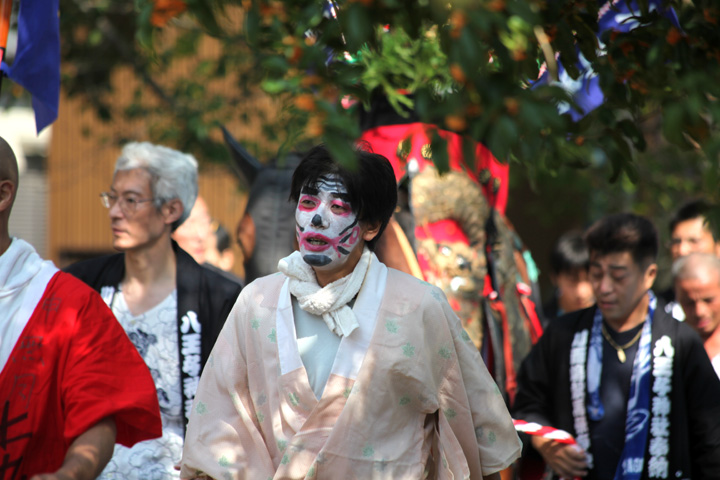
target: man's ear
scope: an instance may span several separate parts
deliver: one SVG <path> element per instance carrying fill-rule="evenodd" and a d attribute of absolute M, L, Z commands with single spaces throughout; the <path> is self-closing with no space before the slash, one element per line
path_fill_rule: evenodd
<path fill-rule="evenodd" d="M 173 199 L 168 201 L 160 208 L 165 220 L 165 223 L 171 225 L 179 219 L 182 215 L 184 210 L 182 202 L 178 199 Z"/>
<path fill-rule="evenodd" d="M 16 184 L 9 180 L 2 180 L 0 183 L 0 212 L 8 211 L 12 206 L 15 195 L 16 189 Z"/>
<path fill-rule="evenodd" d="M 363 227 L 365 228 L 362 237 L 365 242 L 368 242 L 374 239 L 378 234 L 380 230 L 381 223 L 379 222 L 375 224 L 367 224 Z"/>
<path fill-rule="evenodd" d="M 646 268 L 644 276 L 645 276 L 645 285 L 647 289 L 651 288 L 656 278 L 657 274 L 657 263 L 652 263 Z"/>

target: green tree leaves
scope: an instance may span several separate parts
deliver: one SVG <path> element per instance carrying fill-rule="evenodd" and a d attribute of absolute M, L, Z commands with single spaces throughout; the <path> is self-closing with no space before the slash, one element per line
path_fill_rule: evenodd
<path fill-rule="evenodd" d="M 645 24 L 626 33 L 609 33 L 597 38 L 598 2 L 522 0 L 453 1 L 351 0 L 337 2 L 336 18 L 323 15 L 323 4 L 314 0 L 186 0 L 186 10 L 160 29 L 152 23 L 156 1 L 135 0 L 134 8 L 122 2 L 61 0 L 64 63 L 74 73 L 63 78 L 68 93 L 85 97 L 105 119 L 116 115 L 109 87 L 110 72 L 124 65 L 132 66 L 144 89 L 149 86 L 159 106 L 152 106 L 146 94 L 137 97 L 139 102 L 124 111 L 134 115 L 165 112 L 172 120 L 172 128 L 156 128 L 153 133 L 184 149 L 214 148 L 211 131 L 217 123 L 243 117 L 249 122 L 262 122 L 272 144 L 289 149 L 304 142 L 325 141 L 336 155 L 347 155 L 347 144 L 358 134 L 357 110 L 375 95 L 383 94 L 400 114 L 412 110 L 424 121 L 483 142 L 503 161 L 514 160 L 537 172 L 588 165 L 599 152 L 613 165 L 611 181 L 623 175 L 637 181 L 636 157 L 652 146 L 638 125 L 659 111 L 659 130 L 667 142 L 702 153 L 715 169 L 720 151 L 718 136 L 720 85 L 720 10 L 713 0 L 668 3 L 676 8 L 682 29 L 643 0 L 635 16 Z M 557 104 L 573 102 L 566 92 L 556 86 L 530 87 L 545 60 L 551 73 L 558 58 L 571 78 L 580 78 L 576 63 L 580 52 L 597 75 L 606 101 L 578 122 L 558 113 Z M 258 95 L 259 86 L 279 103 L 277 117 L 242 108 Z M 217 54 L 207 55 L 205 46 L 211 37 L 218 47 Z M 173 74 L 184 61 L 191 65 L 182 75 Z M 214 82 L 226 82 L 223 89 L 209 88 Z"/>

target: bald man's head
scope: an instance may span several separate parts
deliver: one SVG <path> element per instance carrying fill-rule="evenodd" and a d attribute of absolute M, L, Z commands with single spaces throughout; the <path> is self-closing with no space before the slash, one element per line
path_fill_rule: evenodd
<path fill-rule="evenodd" d="M 685 313 L 686 323 L 695 329 L 706 342 L 714 336 L 720 327 L 720 260 L 714 254 L 702 253 L 692 253 L 676 260 L 673 266 L 676 300 L 680 305 Z M 706 343 L 706 349 L 712 344 Z"/>
<path fill-rule="evenodd" d="M 6 142 L 4 138 L 0 137 L 0 182 L 4 180 L 9 180 L 17 186 L 18 179 L 17 158 L 15 158 L 15 154 L 10 147 L 10 144 Z"/>
<path fill-rule="evenodd" d="M 720 280 L 720 258 L 712 254 L 700 252 L 694 252 L 677 259 L 673 264 L 672 269 L 672 273 L 674 281 L 689 279 L 705 279 L 713 275 Z"/>
<path fill-rule="evenodd" d="M 0 181 L 9 180 L 17 186 L 18 180 L 18 169 L 16 157 L 12 149 L 5 139 L 0 136 Z"/>
<path fill-rule="evenodd" d="M 9 219 L 10 213 L 16 196 L 18 181 L 18 168 L 16 158 L 9 144 L 0 136 L 0 256 L 6 251 L 10 243 L 10 239 L 8 231 Z"/>

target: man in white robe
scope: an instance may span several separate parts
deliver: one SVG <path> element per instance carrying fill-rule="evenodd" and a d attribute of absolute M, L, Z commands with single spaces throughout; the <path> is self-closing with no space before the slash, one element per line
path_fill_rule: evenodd
<path fill-rule="evenodd" d="M 499 478 L 498 472 L 511 464 L 520 454 L 520 443 L 501 394 L 440 289 L 381 264 L 371 251 L 394 211 L 397 197 L 393 169 L 384 157 L 360 150 L 356 155 L 358 169 L 350 171 L 332 160 L 325 147 L 316 147 L 307 154 L 294 173 L 290 198 L 298 203 L 295 220 L 299 250 L 279 262 L 280 273 L 257 279 L 243 290 L 219 337 L 202 375 L 188 426 L 181 471 L 181 478 L 288 479 L 339 479 Z"/>

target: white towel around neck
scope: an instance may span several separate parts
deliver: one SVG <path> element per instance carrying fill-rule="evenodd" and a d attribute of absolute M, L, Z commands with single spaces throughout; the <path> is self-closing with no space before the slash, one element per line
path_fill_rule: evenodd
<path fill-rule="evenodd" d="M 312 314 L 321 316 L 331 331 L 341 337 L 349 335 L 359 326 L 356 316 L 348 304 L 358 293 L 363 283 L 373 255 L 366 245 L 361 256 L 352 273 L 323 287 L 318 284 L 314 269 L 304 261 L 300 252 L 296 251 L 279 261 L 278 269 L 289 278 L 289 291 L 296 298 L 301 309 Z"/>

